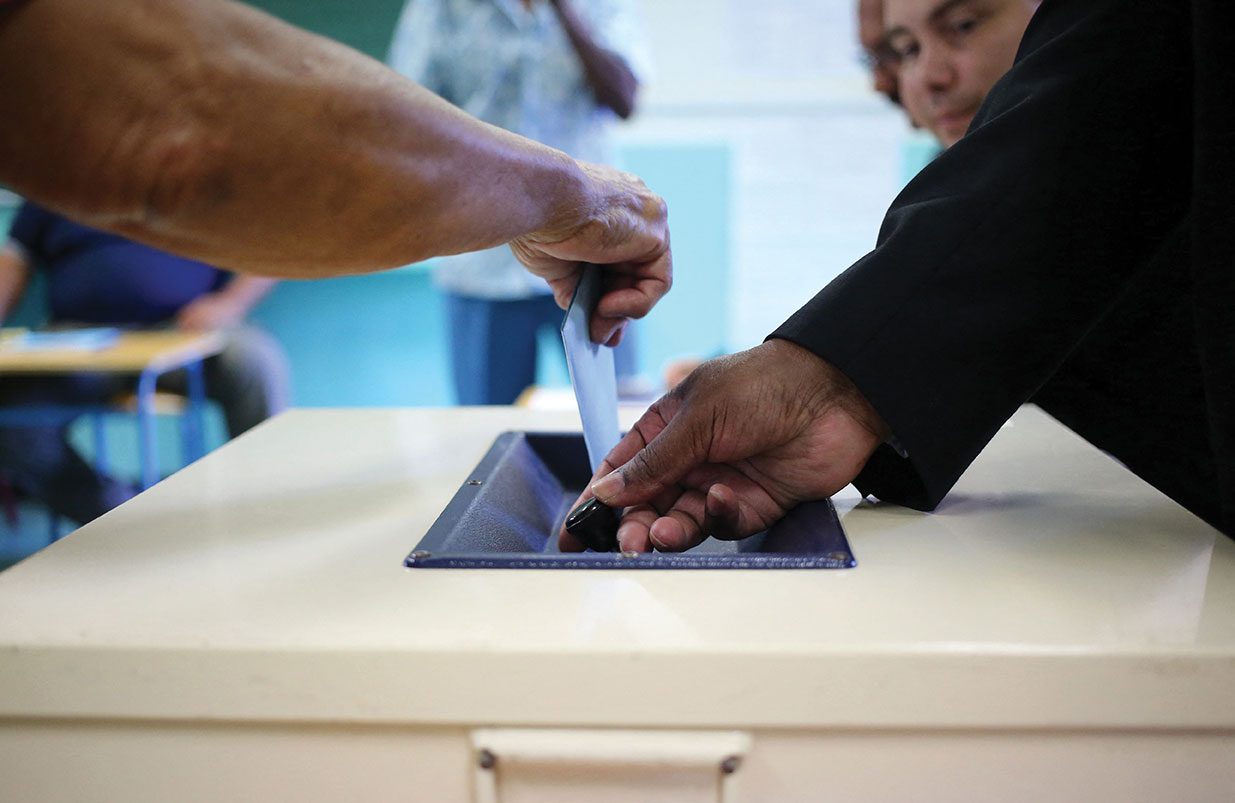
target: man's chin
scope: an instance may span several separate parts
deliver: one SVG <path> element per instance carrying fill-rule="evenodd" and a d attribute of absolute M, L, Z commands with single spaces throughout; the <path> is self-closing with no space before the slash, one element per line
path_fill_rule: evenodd
<path fill-rule="evenodd" d="M 931 131 L 945 149 L 951 147 L 964 136 L 972 120 L 972 114 L 962 119 L 953 117 L 945 120 L 938 121 Z"/>
<path fill-rule="evenodd" d="M 964 130 L 957 131 L 953 129 L 946 129 L 940 128 L 932 132 L 943 148 L 945 149 L 949 148 L 961 139 L 964 134 Z"/>

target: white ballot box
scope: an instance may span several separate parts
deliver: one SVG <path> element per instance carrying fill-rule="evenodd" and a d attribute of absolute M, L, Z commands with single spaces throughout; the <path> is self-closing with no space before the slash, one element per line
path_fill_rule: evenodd
<path fill-rule="evenodd" d="M 574 415 L 503 408 L 432 410 L 293 410 L 259 427 L 0 576 L 0 801 L 608 801 L 1213 800 L 1235 800 L 1235 545 L 1035 408 L 1026 407 L 1005 426 L 934 515 L 859 499 L 852 489 L 833 500 L 854 562 L 849 568 L 409 568 L 404 564 L 503 432 L 578 431 Z"/>

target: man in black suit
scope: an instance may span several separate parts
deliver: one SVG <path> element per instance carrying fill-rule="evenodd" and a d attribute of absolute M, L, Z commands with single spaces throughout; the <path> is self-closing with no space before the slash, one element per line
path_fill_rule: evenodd
<path fill-rule="evenodd" d="M 887 215 L 875 250 L 839 277 L 754 350 L 708 362 L 652 408 L 608 458 L 591 490 L 610 505 L 629 506 L 618 538 L 624 549 L 683 549 L 711 534 L 732 538 L 760 531 L 799 501 L 831 495 L 849 483 L 886 501 L 932 510 L 1015 408 L 1032 399 L 1219 529 L 1235 535 L 1235 476 L 1231 436 L 1235 407 L 1232 242 L 1235 131 L 1227 114 L 1235 93 L 1228 57 L 1232 26 L 1221 24 L 1217 0 L 1070 3 L 1046 0 L 1031 21 L 1012 70 L 993 88 L 966 134 L 909 184 Z"/>

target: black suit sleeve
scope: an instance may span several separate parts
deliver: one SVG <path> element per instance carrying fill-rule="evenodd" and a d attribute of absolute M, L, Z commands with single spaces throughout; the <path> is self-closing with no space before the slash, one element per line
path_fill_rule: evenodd
<path fill-rule="evenodd" d="M 992 90 L 966 136 L 925 169 L 897 198 L 884 221 L 875 250 L 837 278 L 771 336 L 794 341 L 834 364 L 852 380 L 884 418 L 909 457 L 882 446 L 855 483 L 866 493 L 920 509 L 933 509 L 1010 414 L 1045 383 L 1187 214 L 1190 185 L 1190 96 L 1189 15 L 1186 3 L 1137 0 L 1047 0 L 1034 16 L 1013 68 Z"/>

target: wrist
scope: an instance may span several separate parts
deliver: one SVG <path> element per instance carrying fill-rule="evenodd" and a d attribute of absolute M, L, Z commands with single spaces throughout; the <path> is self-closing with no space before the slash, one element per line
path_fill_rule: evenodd
<path fill-rule="evenodd" d="M 245 308 L 245 300 L 235 294 L 230 294 L 225 291 L 220 291 L 202 296 L 199 300 L 205 301 L 211 304 L 218 313 L 231 317 L 242 315 Z"/>
<path fill-rule="evenodd" d="M 585 226 L 595 218 L 593 210 L 602 206 L 598 196 L 597 184 L 578 162 L 564 153 L 554 151 L 555 162 L 551 167 L 546 181 L 547 191 L 538 194 L 543 203 L 537 227 L 525 235 L 531 240 L 539 242 L 556 242 L 566 238 Z"/>
<path fill-rule="evenodd" d="M 876 445 L 885 441 L 891 436 L 891 429 L 854 383 L 837 367 L 813 352 L 788 340 L 773 338 L 764 343 L 781 359 L 785 361 L 785 369 L 809 383 L 809 391 L 817 416 L 839 411 L 851 418 L 872 436 Z"/>

